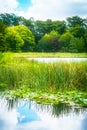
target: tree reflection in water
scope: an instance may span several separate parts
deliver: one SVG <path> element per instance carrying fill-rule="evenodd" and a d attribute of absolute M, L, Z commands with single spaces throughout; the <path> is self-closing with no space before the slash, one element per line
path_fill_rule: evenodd
<path fill-rule="evenodd" d="M 63 114 L 67 114 L 71 112 L 72 112 L 76 114 L 78 114 L 84 112 L 85 108 L 83 108 L 67 105 L 69 104 L 60 103 L 56 105 L 48 104 L 38 104 L 37 102 L 26 99 L 15 99 L 17 98 L 11 99 L 7 98 L 3 98 L 4 100 L 3 99 L 5 106 L 6 104 L 6 107 L 9 111 L 13 109 L 14 108 L 21 109 L 19 110 L 24 109 L 26 109 L 23 111 L 26 111 L 28 109 L 32 109 L 32 106 L 34 110 L 35 109 L 40 112 L 46 112 L 50 114 L 52 116 L 57 117 L 65 115 Z"/>

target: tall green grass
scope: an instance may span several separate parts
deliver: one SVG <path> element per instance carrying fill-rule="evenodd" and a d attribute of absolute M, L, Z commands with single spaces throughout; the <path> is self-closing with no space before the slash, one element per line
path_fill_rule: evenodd
<path fill-rule="evenodd" d="M 76 89 L 81 90 L 87 90 L 87 62 L 71 63 L 66 63 L 62 62 L 56 63 L 50 63 L 48 64 L 44 63 L 40 63 L 32 61 L 27 61 L 26 59 L 22 58 L 14 57 L 14 55 L 9 53 L 7 54 L 0 54 L 0 62 L 0 88 L 3 89 L 14 89 L 19 88 L 21 89 L 22 87 L 29 88 L 35 90 L 51 91 L 64 90 L 72 90 Z"/>

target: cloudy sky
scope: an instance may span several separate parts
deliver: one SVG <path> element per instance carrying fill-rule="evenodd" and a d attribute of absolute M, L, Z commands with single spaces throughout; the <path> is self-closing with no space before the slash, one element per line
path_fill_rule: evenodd
<path fill-rule="evenodd" d="M 14 13 L 18 15 L 22 16 L 28 19 L 31 17 L 33 17 L 36 21 L 36 19 L 43 20 L 49 19 L 56 20 L 63 20 L 67 18 L 67 17 L 71 17 L 77 15 L 81 17 L 85 17 L 86 19 L 87 15 L 87 0 L 0 0 L 0 13 Z"/>

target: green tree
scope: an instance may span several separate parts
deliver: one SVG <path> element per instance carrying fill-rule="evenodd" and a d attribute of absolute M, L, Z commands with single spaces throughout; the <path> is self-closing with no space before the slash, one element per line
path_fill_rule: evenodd
<path fill-rule="evenodd" d="M 59 41 L 61 45 L 61 50 L 64 51 L 69 51 L 69 48 L 70 42 L 73 37 L 73 36 L 68 30 L 67 32 L 61 35 Z"/>
<path fill-rule="evenodd" d="M 52 24 L 53 29 L 52 27 L 52 29 L 58 32 L 60 33 L 58 34 L 63 34 L 66 30 L 66 25 L 65 21 L 60 21 L 56 20 L 58 21 L 53 21 Z"/>
<path fill-rule="evenodd" d="M 87 53 L 87 28 L 84 35 L 85 45 L 85 50 Z"/>
<path fill-rule="evenodd" d="M 20 24 L 19 26 L 15 26 L 14 28 L 16 32 L 20 35 L 21 39 L 24 41 L 24 45 L 22 46 L 22 50 L 25 51 L 33 51 L 35 45 L 35 41 L 34 37 L 32 33 L 26 26 L 22 25 L 22 27 Z"/>
<path fill-rule="evenodd" d="M 50 45 L 51 49 L 51 51 L 58 51 L 60 48 L 59 40 L 60 34 L 56 31 L 54 30 L 49 33 L 51 41 Z"/>
<path fill-rule="evenodd" d="M 71 52 L 84 52 L 85 48 L 85 43 L 83 38 L 81 37 L 82 38 L 77 38 L 73 37 L 70 42 L 69 49 Z"/>
<path fill-rule="evenodd" d="M 0 20 L 0 51 L 4 52 L 5 51 L 7 50 L 7 45 L 5 41 L 6 40 L 5 37 L 5 30 L 7 26 Z"/>
<path fill-rule="evenodd" d="M 35 40 L 37 44 L 38 42 L 41 38 L 43 36 L 46 34 L 48 34 L 53 30 L 57 31 L 60 35 L 61 34 L 64 33 L 66 29 L 66 25 L 64 21 L 53 21 L 50 19 L 45 20 L 47 21 L 43 21 L 39 20 L 35 21 L 33 25 L 34 25 L 33 35 L 34 33 L 35 36 Z"/>
<path fill-rule="evenodd" d="M 60 35 L 55 31 L 54 30 L 52 31 L 48 34 L 45 34 L 40 40 L 38 46 L 39 51 L 58 51 L 59 47 L 59 43 L 58 39 Z"/>
<path fill-rule="evenodd" d="M 84 37 L 85 31 L 85 29 L 79 25 L 76 25 L 76 26 L 69 29 L 69 30 L 74 36 L 78 38 L 83 37 Z"/>
<path fill-rule="evenodd" d="M 1 32 L 0 35 L 0 52 L 3 52 L 8 50 L 8 48 L 5 37 Z"/>
<path fill-rule="evenodd" d="M 87 27 L 87 20 L 85 19 L 83 19 L 77 16 L 72 16 L 74 17 L 69 18 L 71 17 L 67 18 L 67 24 L 69 31 L 76 37 L 80 37 L 78 38 L 83 37 L 84 37 L 85 31 Z"/>
<path fill-rule="evenodd" d="M 17 25 L 19 26 L 8 27 L 6 30 L 6 41 L 9 45 L 10 50 L 13 51 L 20 51 L 22 49 L 24 51 L 32 51 L 34 47 L 35 43 L 34 40 L 34 36 L 33 36 L 31 31 L 25 26 L 21 25 Z"/>
<path fill-rule="evenodd" d="M 11 26 L 23 24 L 24 20 L 24 18 L 22 17 L 17 16 L 14 14 L 10 14 L 6 13 L 2 14 L 4 13 L 0 14 L 0 20 L 2 20 L 2 22 L 8 26 Z"/>
<path fill-rule="evenodd" d="M 51 43 L 50 35 L 49 34 L 45 34 L 39 41 L 37 48 L 38 48 L 38 51 L 43 51 L 41 52 L 45 51 L 48 52 L 46 51 L 50 51 L 50 41 Z"/>
<path fill-rule="evenodd" d="M 1 21 L 3 20 L 0 20 L 0 33 L 4 34 L 5 30 L 7 26 Z"/>
<path fill-rule="evenodd" d="M 87 24 L 87 23 L 86 19 L 83 19 L 78 16 L 74 16 L 72 17 L 68 17 L 67 20 L 67 26 L 70 28 L 74 27 L 78 25 L 80 25 L 80 26 L 85 28 Z"/>
<path fill-rule="evenodd" d="M 35 32 L 35 23 L 34 18 L 30 17 L 32 18 L 28 19 L 22 18 L 21 20 L 24 26 L 25 25 L 29 30 L 30 28 L 30 30 L 33 34 L 34 36 Z"/>
<path fill-rule="evenodd" d="M 6 35 L 5 33 L 6 41 L 7 45 L 8 43 L 8 50 L 11 51 L 17 51 L 15 52 L 21 51 L 21 47 L 23 46 L 24 42 L 18 33 L 15 31 L 14 27 L 8 27 L 6 30 Z"/>

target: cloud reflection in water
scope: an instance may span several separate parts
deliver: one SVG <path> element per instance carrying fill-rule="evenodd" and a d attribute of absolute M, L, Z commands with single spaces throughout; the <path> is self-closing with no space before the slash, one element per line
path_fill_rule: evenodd
<path fill-rule="evenodd" d="M 67 105 L 61 104 L 55 106 L 51 105 L 45 105 L 37 104 L 34 102 L 29 101 L 25 100 L 12 101 L 12 103 L 10 99 L 9 102 L 4 99 L 5 100 L 0 99 L 0 130 L 35 130 L 87 130 L 87 109 L 73 108 L 72 106 L 71 108 L 66 106 Z M 9 104 L 10 102 L 11 104 L 11 105 Z"/>

